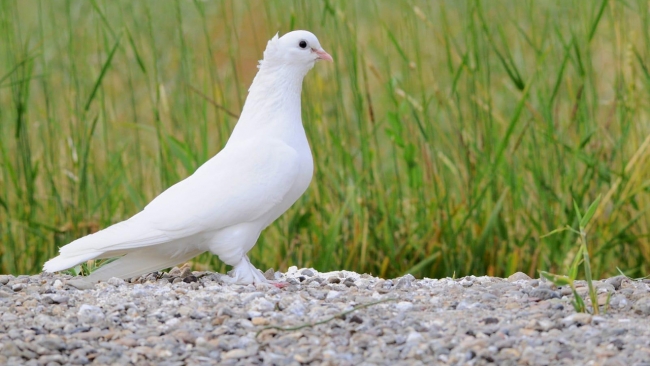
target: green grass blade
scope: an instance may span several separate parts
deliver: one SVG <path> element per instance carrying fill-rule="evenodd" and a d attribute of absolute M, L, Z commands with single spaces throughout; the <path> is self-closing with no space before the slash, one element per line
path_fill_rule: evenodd
<path fill-rule="evenodd" d="M 423 271 L 440 257 L 440 252 L 436 252 L 427 257 L 406 271 L 405 270 L 404 275 L 409 274 L 417 274 Z"/>
<path fill-rule="evenodd" d="M 598 25 L 599 24 L 606 7 L 608 3 L 608 0 L 603 0 L 601 3 L 596 16 L 592 23 L 589 33 L 588 38 L 589 42 L 591 42 L 595 35 Z"/>
<path fill-rule="evenodd" d="M 86 102 L 84 107 L 84 111 L 88 111 L 92 102 L 93 101 L 98 90 L 111 64 L 114 55 L 119 45 L 121 38 L 121 33 L 116 41 L 107 58 L 96 81 L 90 94 Z"/>
<path fill-rule="evenodd" d="M 600 194 L 595 201 L 591 204 L 584 215 L 580 220 L 580 226 L 581 228 L 585 228 L 593 216 L 597 209 L 600 202 L 601 196 Z"/>
<path fill-rule="evenodd" d="M 573 203 L 574 211 L 579 223 L 583 222 L 582 221 L 582 216 L 579 208 L 577 203 L 574 198 Z M 582 229 L 584 227 L 580 225 L 580 229 Z"/>

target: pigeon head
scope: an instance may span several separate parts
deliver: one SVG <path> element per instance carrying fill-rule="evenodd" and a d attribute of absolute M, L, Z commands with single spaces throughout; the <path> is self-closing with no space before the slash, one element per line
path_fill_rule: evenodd
<path fill-rule="evenodd" d="M 264 53 L 264 58 L 260 63 L 260 68 L 288 66 L 307 71 L 313 67 L 316 61 L 321 60 L 333 61 L 332 57 L 322 48 L 316 36 L 310 32 L 302 30 L 296 30 L 288 33 L 279 38 L 277 34 L 269 42 Z"/>

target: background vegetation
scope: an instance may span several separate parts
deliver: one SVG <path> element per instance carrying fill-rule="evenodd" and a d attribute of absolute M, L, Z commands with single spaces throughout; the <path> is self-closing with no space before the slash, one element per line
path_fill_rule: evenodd
<path fill-rule="evenodd" d="M 576 237 L 570 232 L 539 238 L 553 229 L 575 221 L 573 197 L 583 211 L 599 194 L 603 195 L 591 225 L 589 246 L 595 278 L 615 274 L 617 266 L 631 276 L 649 273 L 650 133 L 650 10 L 648 1 L 369 1 L 60 1 L 6 0 L 0 2 L 0 272 L 35 273 L 64 243 L 134 215 L 162 190 L 185 177 L 222 148 L 236 121 L 268 38 L 295 29 L 311 29 L 335 59 L 335 64 L 318 64 L 304 82 L 303 118 L 316 161 L 314 181 L 304 197 L 264 233 L 251 255 L 257 267 L 313 266 L 319 270 L 346 269 L 388 277 L 410 272 L 417 276 L 507 275 L 520 270 L 535 276 L 538 269 L 563 272 L 577 252 Z M 206 254 L 196 259 L 196 267 L 225 271 L 218 259 Z"/>

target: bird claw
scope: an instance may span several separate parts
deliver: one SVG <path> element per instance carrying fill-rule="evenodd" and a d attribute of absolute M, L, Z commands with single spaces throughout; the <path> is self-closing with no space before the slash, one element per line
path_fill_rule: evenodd
<path fill-rule="evenodd" d="M 288 282 L 274 281 L 267 281 L 268 284 L 280 289 L 287 287 L 290 285 Z"/>
<path fill-rule="evenodd" d="M 221 279 L 223 282 L 231 284 L 249 284 L 268 283 L 268 280 L 263 276 L 262 272 L 255 268 L 250 262 L 247 257 L 244 257 L 232 270 L 228 272 L 228 276 L 222 276 Z"/>

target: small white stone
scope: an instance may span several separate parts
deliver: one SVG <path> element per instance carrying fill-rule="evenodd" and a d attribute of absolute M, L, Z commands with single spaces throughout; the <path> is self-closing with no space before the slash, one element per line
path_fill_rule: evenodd
<path fill-rule="evenodd" d="M 567 327 L 571 325 L 576 324 L 583 325 L 590 324 L 592 320 L 592 315 L 585 313 L 574 313 L 562 319 L 562 323 Z"/>
<path fill-rule="evenodd" d="M 475 307 L 475 303 L 471 303 L 464 300 L 463 300 L 459 302 L 456 307 L 456 310 L 466 310 Z"/>
<path fill-rule="evenodd" d="M 331 290 L 327 293 L 326 298 L 326 299 L 331 300 L 331 299 L 335 299 L 339 297 L 340 297 L 341 293 L 339 291 Z"/>
<path fill-rule="evenodd" d="M 473 281 L 465 279 L 462 279 L 460 282 L 460 284 L 464 287 L 471 287 L 474 283 Z"/>
<path fill-rule="evenodd" d="M 235 349 L 222 353 L 221 357 L 225 360 L 232 359 L 236 359 L 243 358 L 251 356 L 256 353 L 257 349 Z"/>
<path fill-rule="evenodd" d="M 251 304 L 251 310 L 254 311 L 258 312 L 263 313 L 269 312 L 275 310 L 275 304 L 263 297 L 259 297 L 259 298 L 254 299 Z"/>
<path fill-rule="evenodd" d="M 337 355 L 336 351 L 335 351 L 331 349 L 326 349 L 326 350 L 322 352 L 323 359 L 326 360 L 330 360 L 335 359 Z"/>
<path fill-rule="evenodd" d="M 434 296 L 429 299 L 429 303 L 437 307 L 441 306 L 442 304 L 442 300 L 441 298 L 437 296 Z"/>
<path fill-rule="evenodd" d="M 286 311 L 292 314 L 300 316 L 304 315 L 306 310 L 305 306 L 301 301 L 296 299 L 295 301 L 288 306 L 285 310 Z"/>
<path fill-rule="evenodd" d="M 125 284 L 125 281 L 123 279 L 115 277 L 111 277 L 107 282 L 109 284 L 116 287 L 120 286 Z"/>
<path fill-rule="evenodd" d="M 241 295 L 241 299 L 244 304 L 246 304 L 254 300 L 264 296 L 264 293 L 260 292 L 251 292 L 253 293 L 243 294 Z"/>
<path fill-rule="evenodd" d="M 195 341 L 196 346 L 199 347 L 207 345 L 208 342 L 207 341 L 204 337 L 197 337 Z"/>
<path fill-rule="evenodd" d="M 404 301 L 397 303 L 395 306 L 397 310 L 401 312 L 405 312 L 411 310 L 413 307 L 413 303 Z"/>
<path fill-rule="evenodd" d="M 601 316 L 593 316 L 592 319 L 592 323 L 595 325 L 599 325 L 607 322 L 607 319 Z"/>
<path fill-rule="evenodd" d="M 175 326 L 179 324 L 180 322 L 179 318 L 171 318 L 165 322 L 166 325 L 171 326 Z"/>
<path fill-rule="evenodd" d="M 418 343 L 423 340 L 423 339 L 422 335 L 419 332 L 413 331 L 409 333 L 406 339 L 406 342 L 409 343 Z"/>
<path fill-rule="evenodd" d="M 56 289 L 61 289 L 63 286 L 63 282 L 58 279 L 56 279 L 53 284 L 53 287 Z"/>
<path fill-rule="evenodd" d="M 94 323 L 100 321 L 104 319 L 104 314 L 101 308 L 92 305 L 86 304 L 82 304 L 79 309 L 77 313 L 80 321 L 86 323 Z"/>

